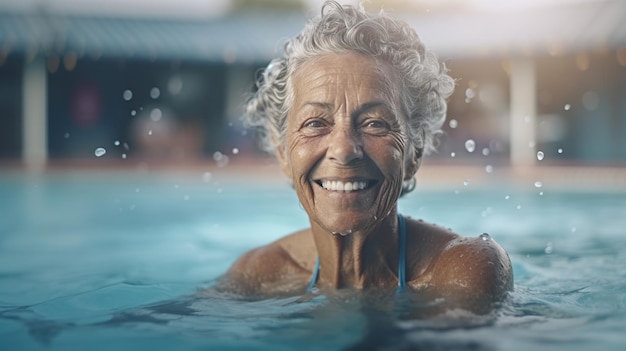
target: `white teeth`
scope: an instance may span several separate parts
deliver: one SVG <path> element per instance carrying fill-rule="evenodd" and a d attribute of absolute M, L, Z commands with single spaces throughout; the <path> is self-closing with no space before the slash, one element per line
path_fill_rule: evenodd
<path fill-rule="evenodd" d="M 336 191 L 341 191 L 348 192 L 360 190 L 365 189 L 367 185 L 367 181 L 360 181 L 348 182 L 344 183 L 340 181 L 333 181 L 323 180 L 322 183 L 322 187 L 327 190 Z"/>

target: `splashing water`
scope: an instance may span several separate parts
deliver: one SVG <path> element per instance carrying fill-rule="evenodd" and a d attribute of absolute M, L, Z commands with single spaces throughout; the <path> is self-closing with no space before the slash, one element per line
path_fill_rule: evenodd
<path fill-rule="evenodd" d="M 228 156 L 224 154 L 219 151 L 216 151 L 213 155 L 213 159 L 216 161 L 217 165 L 217 166 L 221 168 L 226 166 L 229 162 L 229 160 Z"/>
<path fill-rule="evenodd" d="M 160 121 L 162 118 L 162 111 L 158 108 L 154 108 L 150 113 L 150 119 L 156 122 Z"/>
<path fill-rule="evenodd" d="M 468 139 L 467 141 L 466 139 L 465 146 L 466 150 L 471 153 L 475 150 L 475 141 L 472 139 Z"/>
<path fill-rule="evenodd" d="M 95 149 L 94 153 L 96 157 L 101 157 L 106 154 L 106 149 L 101 147 L 99 147 Z"/>
<path fill-rule="evenodd" d="M 156 99 L 159 98 L 160 94 L 160 89 L 156 87 L 153 87 L 150 92 L 150 95 L 152 99 Z"/>
<path fill-rule="evenodd" d="M 537 159 L 540 161 L 544 159 L 544 155 L 545 156 L 543 151 L 538 151 L 536 157 L 537 155 Z"/>
<path fill-rule="evenodd" d="M 471 101 L 476 95 L 475 91 L 471 88 L 467 88 L 465 92 L 466 97 L 465 101 L 466 103 L 470 103 Z"/>

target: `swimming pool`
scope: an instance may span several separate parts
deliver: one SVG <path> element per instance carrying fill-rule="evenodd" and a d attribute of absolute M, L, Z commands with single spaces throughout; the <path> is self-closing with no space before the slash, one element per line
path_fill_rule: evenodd
<path fill-rule="evenodd" d="M 491 234 L 511 255 L 515 276 L 515 290 L 510 301 L 493 317 L 458 326 L 446 320 L 400 320 L 392 309 L 386 313 L 369 307 L 371 299 L 356 296 L 332 297 L 318 296 L 307 302 L 296 303 L 295 298 L 245 301 L 214 295 L 194 296 L 198 288 L 206 287 L 229 267 L 238 254 L 308 224 L 305 213 L 299 206 L 294 192 L 283 182 L 251 182 L 207 173 L 158 175 L 142 172 L 55 172 L 42 176 L 13 173 L 0 173 L 0 350 L 45 350 L 223 350 L 406 349 L 435 350 L 623 350 L 626 345 L 626 198 L 625 192 L 566 192 L 544 188 L 528 190 L 474 189 L 471 185 L 439 190 L 418 189 L 400 201 L 400 212 L 443 225 L 466 235 Z"/>

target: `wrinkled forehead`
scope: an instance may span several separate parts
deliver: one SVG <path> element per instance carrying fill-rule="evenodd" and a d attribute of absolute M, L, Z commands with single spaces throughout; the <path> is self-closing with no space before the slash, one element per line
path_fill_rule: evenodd
<path fill-rule="evenodd" d="M 395 104 L 393 98 L 394 82 L 391 67 L 387 64 L 370 57 L 354 53 L 347 53 L 343 54 L 328 54 L 308 59 L 297 67 L 292 76 L 291 87 L 295 95 L 295 100 L 312 97 L 327 100 L 343 96 L 357 96 L 361 99 L 382 101 L 393 110 Z"/>

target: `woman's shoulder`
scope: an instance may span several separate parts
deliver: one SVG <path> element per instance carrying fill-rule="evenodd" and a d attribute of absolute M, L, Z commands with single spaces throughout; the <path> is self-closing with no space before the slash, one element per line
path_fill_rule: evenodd
<path fill-rule="evenodd" d="M 508 254 L 490 235 L 484 234 L 473 237 L 464 237 L 450 230 L 420 221 L 414 221 L 414 227 L 420 231 L 416 236 L 422 237 L 420 241 L 424 244 L 429 256 L 426 268 L 422 267 L 421 273 L 414 286 L 427 287 L 437 296 L 447 298 L 451 301 L 457 301 L 461 307 L 468 306 L 470 310 L 480 311 L 480 307 L 502 300 L 513 287 L 513 279 L 511 263 Z"/>
<path fill-rule="evenodd" d="M 233 264 L 223 277 L 219 280 L 217 288 L 238 294 L 250 296 L 278 293 L 294 289 L 294 286 L 283 286 L 285 281 L 291 281 L 295 284 L 299 284 L 299 277 L 305 278 L 309 276 L 312 266 L 302 254 L 306 249 L 306 244 L 308 240 L 306 231 L 300 231 L 288 235 L 266 245 L 252 249 L 239 257 Z M 293 279 L 285 279 L 287 277 Z"/>

